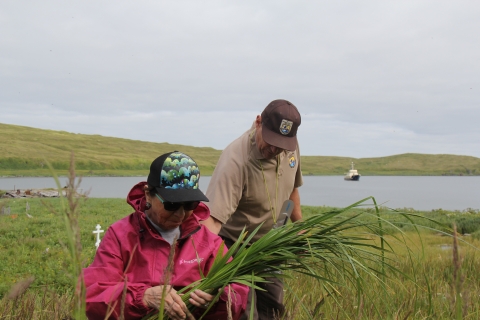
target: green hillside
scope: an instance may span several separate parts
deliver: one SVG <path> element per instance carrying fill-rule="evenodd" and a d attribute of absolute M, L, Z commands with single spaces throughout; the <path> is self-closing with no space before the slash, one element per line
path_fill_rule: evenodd
<path fill-rule="evenodd" d="M 51 175 L 45 160 L 49 162 L 56 170 L 60 174 L 66 173 L 69 167 L 70 155 L 73 150 L 75 157 L 75 165 L 77 173 L 84 175 L 92 175 L 103 176 L 107 175 L 124 176 L 145 176 L 148 172 L 150 164 L 156 156 L 169 151 L 179 150 L 192 156 L 196 161 L 202 170 L 202 174 L 211 174 L 215 166 L 221 151 L 210 148 L 201 148 L 164 143 L 156 143 L 92 135 L 78 134 L 61 131 L 46 130 L 0 123 L 0 176 L 46 176 Z"/>
<path fill-rule="evenodd" d="M 148 172 L 150 163 L 156 156 L 169 151 L 178 150 L 191 155 L 198 163 L 204 175 L 211 175 L 222 150 L 195 147 L 165 143 L 157 143 L 108 137 L 97 135 L 76 134 L 63 131 L 46 130 L 0 123 L 0 176 L 47 176 L 51 174 L 46 164 L 47 160 L 55 169 L 58 175 L 65 175 L 68 169 L 71 151 L 75 154 L 76 171 L 79 175 L 90 176 L 145 176 Z M 320 156 L 302 156 L 302 172 L 306 175 L 341 175 L 348 171 L 352 160 L 361 175 L 480 175 L 480 158 L 468 156 L 446 155 L 407 154 L 384 157 L 359 159 L 344 157 Z"/>
<path fill-rule="evenodd" d="M 305 175 L 339 175 L 347 172 L 352 161 L 354 162 L 356 168 L 361 175 L 402 175 L 406 176 L 433 175 L 480 175 L 480 158 L 469 156 L 465 156 L 442 154 L 418 154 L 409 153 L 384 157 L 370 158 L 359 158 L 359 159 L 343 157 L 313 156 L 302 157 L 302 173 Z"/>

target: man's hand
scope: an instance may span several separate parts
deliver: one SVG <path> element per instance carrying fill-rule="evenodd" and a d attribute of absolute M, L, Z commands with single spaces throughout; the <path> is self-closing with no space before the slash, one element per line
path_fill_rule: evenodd
<path fill-rule="evenodd" d="M 293 223 L 302 219 L 301 205 L 300 201 L 300 197 L 299 193 L 298 188 L 294 188 L 289 198 L 289 199 L 293 201 L 295 205 L 292 213 L 290 218 Z"/>
<path fill-rule="evenodd" d="M 188 319 L 194 320 L 194 318 L 188 310 L 187 307 L 175 290 L 171 286 L 167 285 L 165 289 L 166 289 L 164 299 L 164 307 L 165 311 L 170 318 L 175 320 L 179 320 Z M 143 303 L 147 306 L 154 308 L 158 310 L 159 309 L 163 293 L 164 286 L 160 285 L 161 286 L 157 286 L 149 288 L 145 291 L 143 299 Z"/>

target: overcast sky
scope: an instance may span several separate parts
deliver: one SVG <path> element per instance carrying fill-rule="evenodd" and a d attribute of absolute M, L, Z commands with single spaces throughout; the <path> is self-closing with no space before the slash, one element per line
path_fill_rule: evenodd
<path fill-rule="evenodd" d="M 255 118 L 271 100 L 282 98 L 295 103 L 303 120 L 298 132 L 302 155 L 345 156 L 354 158 L 377 157 L 406 153 L 453 154 L 480 157 L 480 1 L 155 1 L 4 1 L 0 2 L 0 122 L 39 128 L 157 142 L 165 142 L 222 149 L 250 127 Z"/>

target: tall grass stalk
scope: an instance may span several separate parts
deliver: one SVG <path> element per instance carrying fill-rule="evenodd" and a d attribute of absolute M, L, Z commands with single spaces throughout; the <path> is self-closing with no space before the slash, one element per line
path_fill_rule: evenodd
<path fill-rule="evenodd" d="M 463 318 L 465 312 L 466 314 L 467 305 L 464 306 L 463 302 L 462 289 L 464 281 L 461 271 L 461 266 L 462 262 L 459 254 L 459 250 L 457 230 L 455 223 L 453 226 L 454 230 L 453 235 L 453 244 L 452 249 L 453 259 L 452 257 L 453 267 L 452 283 L 451 285 L 452 289 L 453 311 L 455 319 L 459 320 Z"/>
<path fill-rule="evenodd" d="M 84 197 L 79 197 L 78 188 L 81 182 L 81 178 L 76 179 L 74 155 L 72 151 L 70 159 L 70 165 L 68 175 L 68 180 L 66 188 L 62 188 L 59 180 L 52 166 L 45 160 L 50 169 L 56 183 L 61 201 L 61 212 L 59 213 L 64 219 L 67 236 L 67 242 L 66 247 L 71 259 L 72 270 L 71 273 L 74 292 L 73 301 L 74 305 L 73 310 L 73 315 L 74 319 L 86 319 L 86 302 L 85 298 L 86 290 L 83 275 L 83 269 L 85 264 L 81 257 L 82 248 L 81 244 L 80 229 L 78 222 L 79 220 L 79 205 Z M 50 206 L 50 211 L 58 214 L 54 208 Z M 63 191 L 66 191 L 65 198 Z"/>
<path fill-rule="evenodd" d="M 0 306 L 0 319 L 5 320 L 27 319 L 32 320 L 50 320 L 54 319 L 71 320 L 71 312 L 72 300 L 70 295 L 59 295 L 46 289 L 42 291 L 28 291 L 11 299 L 5 299 Z"/>
<path fill-rule="evenodd" d="M 159 320 L 163 320 L 164 316 L 165 302 L 165 298 L 168 294 L 167 290 L 167 286 L 170 284 L 171 276 L 173 272 L 174 262 L 175 250 L 177 243 L 177 236 L 175 236 L 174 240 L 171 246 L 171 248 L 169 254 L 167 267 L 165 268 L 163 281 L 160 283 L 163 283 L 163 287 L 161 300 L 159 310 L 158 318 Z M 170 290 L 172 289 L 171 287 Z"/>

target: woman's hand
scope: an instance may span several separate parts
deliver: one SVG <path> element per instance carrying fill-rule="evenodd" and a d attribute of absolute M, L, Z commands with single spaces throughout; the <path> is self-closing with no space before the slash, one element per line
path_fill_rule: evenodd
<path fill-rule="evenodd" d="M 193 292 L 192 292 L 190 296 L 189 301 L 191 304 L 204 309 L 207 309 L 214 298 L 214 296 L 203 291 L 198 289 Z"/>
<path fill-rule="evenodd" d="M 168 285 L 166 288 L 164 299 L 164 309 L 166 313 L 170 318 L 174 320 L 178 320 L 189 319 L 194 320 L 194 318 L 188 310 L 187 307 L 180 297 L 175 289 Z M 164 286 L 160 285 L 161 286 L 157 286 L 149 288 L 145 291 L 143 299 L 144 304 L 155 309 L 159 310 L 163 292 Z"/>

